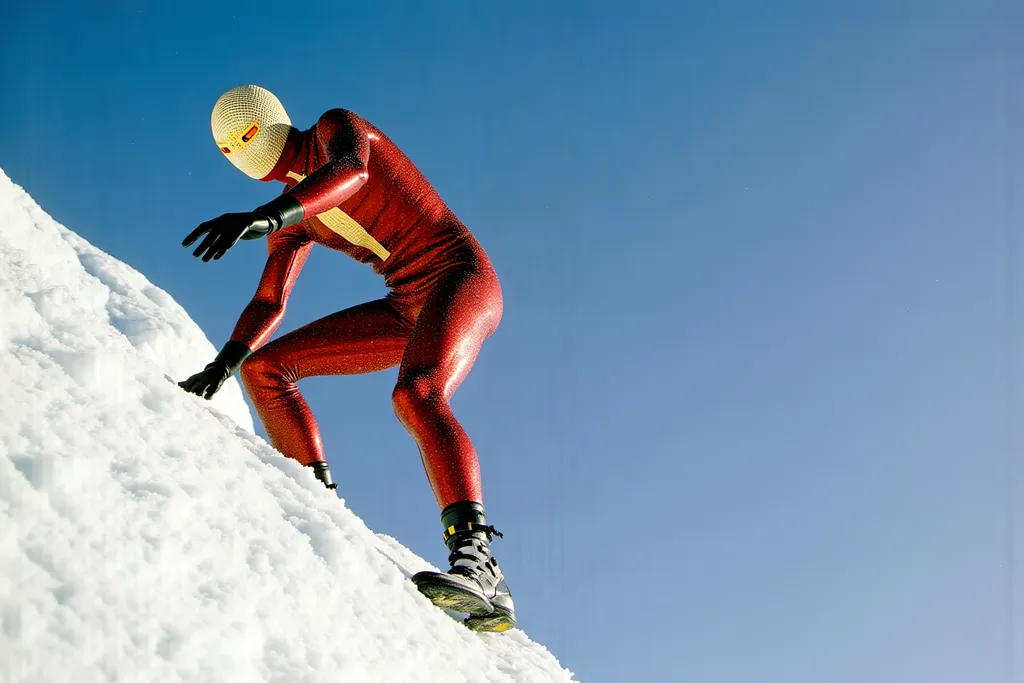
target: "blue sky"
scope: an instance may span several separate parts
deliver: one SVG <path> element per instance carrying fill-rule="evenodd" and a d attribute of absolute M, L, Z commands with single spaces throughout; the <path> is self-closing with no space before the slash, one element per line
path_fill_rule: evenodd
<path fill-rule="evenodd" d="M 495 547 L 516 598 L 522 627 L 586 681 L 663 680 L 708 683 L 1008 680 L 1019 658 L 1016 488 L 1008 473 L 1019 469 L 1019 255 L 1021 18 L 1003 1 L 820 3 L 717 3 L 304 3 L 299 11 L 260 1 L 224 8 L 150 2 L 5 5 L 0 10 L 0 167 L 58 219 L 172 293 L 219 347 L 254 290 L 265 257 L 262 244 L 243 243 L 217 264 L 201 264 L 179 243 L 202 220 L 262 204 L 280 190 L 248 179 L 219 156 L 209 132 L 209 109 L 222 90 L 251 81 L 275 91 L 301 128 L 331 107 L 349 107 L 377 124 L 408 153 L 488 250 L 502 279 L 506 314 L 453 403 L 481 453 L 487 511 L 505 537 Z M 393 371 L 359 377 L 309 379 L 300 386 L 319 416 L 331 464 L 347 504 L 370 524 L 439 564 L 444 562 L 436 509 L 412 442 L 390 411 Z M 297 284 L 282 332 L 385 292 L 374 274 L 345 256 L 315 250 Z"/>

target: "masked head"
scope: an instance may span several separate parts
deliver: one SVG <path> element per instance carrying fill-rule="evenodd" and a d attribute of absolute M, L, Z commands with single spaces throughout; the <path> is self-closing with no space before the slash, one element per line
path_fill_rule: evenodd
<path fill-rule="evenodd" d="M 269 90 L 253 85 L 243 85 L 231 89 L 220 96 L 214 106 L 211 118 L 212 133 L 216 144 L 231 163 L 252 178 L 263 179 L 272 171 L 284 151 L 286 141 L 291 130 L 291 122 L 281 102 Z"/>

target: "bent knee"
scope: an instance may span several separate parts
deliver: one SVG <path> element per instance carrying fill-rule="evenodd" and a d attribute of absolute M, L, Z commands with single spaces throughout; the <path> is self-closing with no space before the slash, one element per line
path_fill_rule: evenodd
<path fill-rule="evenodd" d="M 392 404 L 395 411 L 399 416 L 419 413 L 423 408 L 443 400 L 443 391 L 438 381 L 427 375 L 422 375 L 399 381 L 392 393 Z"/>
<path fill-rule="evenodd" d="M 268 381 L 286 381 L 284 368 L 275 354 L 268 352 L 265 348 L 258 350 L 249 356 L 242 364 L 239 371 L 240 378 L 245 386 L 251 386 L 264 384 Z"/>

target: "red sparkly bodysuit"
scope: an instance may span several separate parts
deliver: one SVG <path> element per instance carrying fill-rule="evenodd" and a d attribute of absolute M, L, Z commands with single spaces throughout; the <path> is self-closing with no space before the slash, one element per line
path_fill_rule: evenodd
<path fill-rule="evenodd" d="M 365 373 L 401 366 L 392 398 L 396 414 L 414 438 L 440 508 L 462 500 L 482 501 L 478 458 L 470 440 L 450 409 L 449 399 L 471 369 L 484 340 L 494 332 L 503 313 L 500 283 L 482 247 L 407 157 L 376 127 L 352 113 L 338 108 L 323 115 L 314 127 L 306 131 L 292 130 L 280 162 L 264 180 L 278 180 L 303 205 L 305 220 L 268 236 L 268 259 L 256 293 L 242 314 L 230 338 L 255 350 L 241 367 L 241 378 L 274 448 L 304 464 L 325 460 L 319 429 L 296 384 L 303 377 Z M 382 274 L 389 289 L 387 297 L 334 313 L 268 342 L 282 321 L 289 293 L 314 243 L 345 253 Z"/>

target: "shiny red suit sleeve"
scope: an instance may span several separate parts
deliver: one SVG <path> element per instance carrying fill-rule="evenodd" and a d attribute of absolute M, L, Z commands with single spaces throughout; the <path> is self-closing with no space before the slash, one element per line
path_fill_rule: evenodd
<path fill-rule="evenodd" d="M 370 150 L 369 140 L 372 134 L 361 125 L 360 119 L 353 114 L 342 110 L 333 110 L 323 116 L 317 124 L 317 138 L 324 141 L 321 146 L 328 161 L 289 192 L 302 206 L 307 217 L 322 213 L 331 208 L 340 206 L 364 185 L 368 177 L 367 167 Z"/>
<path fill-rule="evenodd" d="M 304 377 L 372 372 L 399 366 L 398 378 L 391 397 L 395 413 L 415 441 L 439 507 L 466 500 L 482 502 L 480 466 L 472 442 L 452 412 L 449 399 L 473 367 L 483 342 L 495 331 L 502 315 L 502 295 L 497 276 L 482 247 L 408 158 L 378 128 L 349 111 L 331 109 L 308 131 L 293 130 L 280 163 L 266 180 L 280 181 L 303 206 L 304 220 L 267 236 L 268 257 L 256 292 L 237 322 L 230 339 L 244 343 L 255 352 L 242 364 L 241 379 L 273 446 L 285 455 L 305 464 L 327 460 L 317 422 L 296 384 Z M 384 277 L 388 292 L 386 298 L 349 307 L 270 340 L 281 324 L 293 285 L 314 244 L 347 254 Z M 357 228 L 355 237 L 329 225 L 321 214 L 337 208 Z M 334 404 L 332 419 L 345 419 L 345 406 L 358 399 L 344 396 Z M 336 293 L 328 289 L 319 294 L 330 298 Z"/>
<path fill-rule="evenodd" d="M 369 153 L 369 136 L 352 113 L 342 110 L 333 110 L 323 115 L 314 132 L 328 161 L 288 192 L 302 205 L 304 216 L 308 218 L 340 205 L 362 187 L 367 179 L 367 164 Z M 244 343 L 251 349 L 256 349 L 268 340 L 278 328 L 282 320 L 290 292 L 313 244 L 305 233 L 291 230 L 268 236 L 268 259 L 256 295 L 243 312 L 230 339 Z"/>
<path fill-rule="evenodd" d="M 283 319 L 289 295 L 313 245 L 312 241 L 301 232 L 288 231 L 273 234 L 268 237 L 268 258 L 255 295 L 243 311 L 232 334 L 231 339 L 245 343 L 249 349 L 257 349 L 265 343 L 279 327 Z"/>

